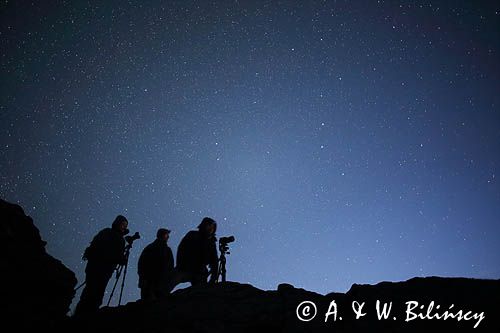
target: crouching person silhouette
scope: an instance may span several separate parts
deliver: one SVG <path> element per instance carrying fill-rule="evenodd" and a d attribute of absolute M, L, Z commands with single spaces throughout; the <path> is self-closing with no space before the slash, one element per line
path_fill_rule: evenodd
<path fill-rule="evenodd" d="M 112 228 L 106 228 L 100 231 L 93 239 L 90 245 L 85 251 L 83 259 L 88 261 L 85 269 L 86 277 L 86 284 L 75 310 L 75 316 L 95 313 L 101 305 L 107 284 L 113 273 L 117 265 L 123 265 L 126 259 L 124 254 L 125 246 L 124 236 L 129 232 L 127 219 L 123 215 L 118 215 L 112 224 Z"/>
<path fill-rule="evenodd" d="M 205 217 L 199 225 L 197 231 L 193 230 L 188 232 L 181 241 L 178 247 L 177 254 L 177 261 L 175 270 L 170 282 L 169 291 L 173 290 L 177 284 L 185 282 L 190 282 L 192 286 L 205 285 L 208 283 L 215 283 L 217 279 L 218 262 L 218 258 L 216 246 L 216 232 L 217 224 L 212 218 Z M 206 280 L 210 274 L 210 282 Z M 207 264 L 210 268 L 210 271 L 207 270 Z"/>
<path fill-rule="evenodd" d="M 170 230 L 161 228 L 157 231 L 156 240 L 145 247 L 139 258 L 138 264 L 139 286 L 141 290 L 141 300 L 152 300 L 160 298 L 167 295 L 170 291 L 169 288 L 169 284 L 174 268 L 174 261 L 172 252 L 170 248 L 167 244 L 169 238 Z"/>

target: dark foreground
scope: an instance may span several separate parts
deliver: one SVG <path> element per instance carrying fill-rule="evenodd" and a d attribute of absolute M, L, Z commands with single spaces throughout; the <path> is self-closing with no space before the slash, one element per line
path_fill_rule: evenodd
<path fill-rule="evenodd" d="M 2 272 L 0 276 L 0 303 L 3 327 L 11 327 L 11 331 L 118 332 L 356 332 L 421 332 L 427 330 L 453 332 L 500 332 L 500 280 L 488 280 L 432 277 L 416 278 L 403 282 L 383 282 L 376 285 L 353 285 L 347 293 L 317 294 L 285 284 L 278 286 L 277 290 L 267 291 L 260 290 L 250 285 L 231 282 L 200 288 L 189 288 L 176 291 L 167 298 L 151 303 L 133 302 L 120 307 L 102 308 L 97 315 L 77 320 L 66 316 L 74 294 L 73 290 L 77 282 L 74 274 L 60 262 L 46 253 L 45 245 L 31 219 L 25 215 L 21 207 L 0 200 L 0 237 Z"/>

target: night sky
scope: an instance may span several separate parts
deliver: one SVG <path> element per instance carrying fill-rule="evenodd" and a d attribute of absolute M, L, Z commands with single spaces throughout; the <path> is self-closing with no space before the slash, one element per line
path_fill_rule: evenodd
<path fill-rule="evenodd" d="M 85 264 L 80 257 L 93 236 L 121 213 L 128 218 L 131 232 L 139 231 L 143 237 L 133 244 L 124 294 L 125 302 L 139 299 L 136 268 L 140 251 L 153 240 L 158 227 L 173 229 L 169 243 L 175 253 L 181 238 L 207 215 L 218 221 L 217 236 L 236 236 L 228 260 L 228 279 L 272 290 L 283 281 L 315 292 L 347 291 L 352 284 L 404 280 L 417 276 L 455 276 L 500 279 L 500 5 L 492 1 L 263 1 L 182 1 L 1 1 L 0 198 L 20 204 L 36 223 L 51 255 L 63 261 L 83 281 Z"/>

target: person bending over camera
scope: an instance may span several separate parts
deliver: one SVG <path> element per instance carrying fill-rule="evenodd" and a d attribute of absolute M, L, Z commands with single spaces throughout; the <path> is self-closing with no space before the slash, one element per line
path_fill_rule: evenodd
<path fill-rule="evenodd" d="M 177 284 L 185 282 L 190 282 L 192 286 L 208 284 L 207 279 L 210 275 L 210 283 L 215 283 L 217 279 L 218 259 L 216 244 L 216 231 L 217 225 L 215 221 L 209 217 L 205 217 L 199 225 L 197 231 L 193 230 L 188 232 L 181 241 L 177 250 L 177 261 L 175 271 L 172 277 L 171 282 L 169 287 L 170 291 L 174 289 Z M 207 270 L 207 264 L 210 268 L 210 271 Z"/>

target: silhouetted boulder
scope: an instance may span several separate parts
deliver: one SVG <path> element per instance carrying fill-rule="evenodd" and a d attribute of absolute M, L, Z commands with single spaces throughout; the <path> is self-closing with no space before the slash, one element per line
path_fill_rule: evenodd
<path fill-rule="evenodd" d="M 433 278 L 417 278 L 397 283 L 385 282 L 375 285 L 353 285 L 350 291 L 345 294 L 337 293 L 323 295 L 296 288 L 288 284 L 281 284 L 276 291 L 262 291 L 250 285 L 228 282 L 205 287 L 188 288 L 176 291 L 166 298 L 152 302 L 134 302 L 118 307 L 101 309 L 97 316 L 88 319 L 86 326 L 79 323 L 74 327 L 83 332 L 255 332 L 263 331 L 280 332 L 420 332 L 424 330 L 441 331 L 450 331 L 498 332 L 498 317 L 499 306 L 496 302 L 499 294 L 500 280 L 483 280 L 456 278 Z M 412 317 L 412 312 L 426 314 L 432 300 L 435 308 L 429 314 L 443 313 L 447 309 L 455 315 L 462 309 L 462 316 L 471 311 L 467 317 L 471 320 L 443 319 L 422 319 L 405 320 Z M 297 316 L 297 307 L 304 301 L 314 302 L 317 309 L 317 316 L 311 321 L 300 321 Z M 392 302 L 391 312 L 387 319 L 378 319 L 376 308 L 377 299 L 381 302 L 380 309 Z M 356 319 L 352 306 L 354 300 L 360 304 L 366 302 L 362 309 L 366 315 Z M 337 307 L 337 318 L 332 313 L 325 323 L 325 316 L 329 309 L 334 300 Z M 419 302 L 418 306 L 407 315 L 407 302 Z M 485 319 L 479 320 L 481 312 Z M 436 311 L 436 306 L 440 304 L 440 310 Z M 420 309 L 420 305 L 424 305 L 424 310 Z M 452 311 L 448 308 L 453 304 Z M 477 322 L 477 328 L 473 329 Z"/>
<path fill-rule="evenodd" d="M 73 272 L 56 259 L 46 253 L 45 246 L 46 242 L 42 240 L 39 231 L 34 225 L 32 219 L 26 215 L 20 206 L 0 200 L 0 254 L 1 260 L 0 289 L 0 307 L 2 311 L 2 326 L 7 325 L 6 322 L 15 323 L 15 330 L 34 328 L 40 329 L 52 327 L 65 317 L 74 296 L 74 288 L 77 281 Z"/>

